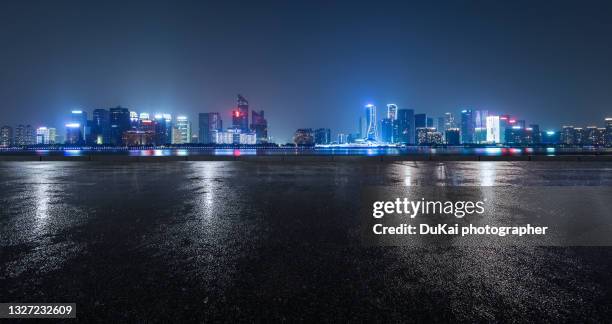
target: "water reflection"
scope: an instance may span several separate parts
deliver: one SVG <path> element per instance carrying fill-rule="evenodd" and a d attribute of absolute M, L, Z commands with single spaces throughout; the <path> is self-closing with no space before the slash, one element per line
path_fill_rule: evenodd
<path fill-rule="evenodd" d="M 607 148 L 566 148 L 544 147 L 533 148 L 503 147 L 477 147 L 473 148 L 459 147 L 415 147 L 328 147 L 306 148 L 239 148 L 229 147 L 223 148 L 201 147 L 133 149 L 123 148 L 91 148 L 37 149 L 26 150 L 12 149 L 0 149 L 0 155 L 10 155 L 14 154 L 43 156 L 50 155 L 78 156 L 104 154 L 126 155 L 133 156 L 176 156 L 207 155 L 230 156 L 255 155 L 352 155 L 375 156 L 420 155 L 454 155 L 477 156 L 519 156 L 524 154 L 535 155 L 589 154 L 612 154 L 612 150 Z"/>

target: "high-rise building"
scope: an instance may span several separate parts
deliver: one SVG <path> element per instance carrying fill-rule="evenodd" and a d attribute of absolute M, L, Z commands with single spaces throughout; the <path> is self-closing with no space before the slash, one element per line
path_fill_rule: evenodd
<path fill-rule="evenodd" d="M 465 144 L 469 144 L 474 142 L 474 128 L 475 130 L 473 114 L 471 109 L 465 109 L 461 111 L 461 143 Z"/>
<path fill-rule="evenodd" d="M 357 136 L 361 139 L 366 139 L 367 137 L 367 122 L 365 116 L 360 116 L 359 121 L 359 136 Z"/>
<path fill-rule="evenodd" d="M 394 143 L 394 125 L 396 125 L 395 121 L 389 118 L 384 118 L 381 122 L 381 141 L 385 143 Z"/>
<path fill-rule="evenodd" d="M 542 138 L 539 125 L 537 124 L 532 124 L 527 128 L 530 129 L 530 137 L 528 141 L 529 144 L 541 144 L 542 140 Z"/>
<path fill-rule="evenodd" d="M 74 124 L 79 124 L 81 129 L 80 133 L 82 137 L 79 140 L 80 145 L 85 144 L 88 139 L 87 137 L 90 133 L 87 116 L 87 112 L 80 110 L 72 110 L 69 119 L 69 123 Z"/>
<path fill-rule="evenodd" d="M 351 136 L 343 133 L 338 133 L 337 138 L 337 143 L 340 144 L 344 144 L 349 143 L 349 137 Z"/>
<path fill-rule="evenodd" d="M 487 116 L 486 119 L 486 142 L 491 143 L 501 143 L 500 119 L 500 117 L 498 116 Z"/>
<path fill-rule="evenodd" d="M 36 137 L 34 128 L 30 125 L 24 125 L 22 124 L 17 126 L 14 136 L 14 142 L 15 146 L 23 146 L 32 145 L 36 144 Z"/>
<path fill-rule="evenodd" d="M 111 140 L 110 139 L 111 135 L 110 128 L 110 112 L 106 109 L 95 109 L 93 112 L 92 119 L 90 123 L 90 137 L 88 140 L 89 144 L 106 145 L 110 144 Z"/>
<path fill-rule="evenodd" d="M 331 137 L 331 130 L 328 128 L 319 128 L 314 131 L 314 138 L 315 144 L 321 144 L 326 145 L 324 144 L 329 144 L 332 142 Z"/>
<path fill-rule="evenodd" d="M 216 133 L 222 131 L 222 122 L 220 114 L 216 112 L 210 113 L 199 113 L 199 142 L 205 144 L 216 143 Z"/>
<path fill-rule="evenodd" d="M 417 130 L 417 145 L 441 145 L 443 142 L 442 138 L 442 134 L 432 127 L 418 127 Z"/>
<path fill-rule="evenodd" d="M 554 131 L 547 131 L 542 133 L 542 143 L 545 144 L 552 144 L 552 145 L 560 143 L 559 142 L 559 133 Z"/>
<path fill-rule="evenodd" d="M 54 140 L 51 143 L 50 138 L 50 129 L 47 127 L 38 127 L 36 130 L 36 144 L 53 144 Z"/>
<path fill-rule="evenodd" d="M 69 123 L 65 125 L 66 129 L 65 130 L 66 133 L 65 138 L 65 144 L 70 145 L 82 145 L 84 144 L 83 140 L 83 136 L 82 132 L 83 130 L 82 126 L 78 123 Z"/>
<path fill-rule="evenodd" d="M 251 127 L 251 131 L 255 133 L 257 139 L 257 143 L 268 143 L 268 128 L 267 121 L 264 116 L 264 110 L 258 111 L 252 110 Z"/>
<path fill-rule="evenodd" d="M 191 139 L 191 124 L 187 117 L 183 116 L 177 116 L 175 125 L 173 129 L 173 133 L 172 137 L 173 141 L 172 144 L 186 144 L 190 143 Z"/>
<path fill-rule="evenodd" d="M 295 133 L 293 139 L 294 143 L 299 146 L 310 146 L 314 145 L 314 134 L 312 129 L 308 128 L 309 129 L 298 129 Z"/>
<path fill-rule="evenodd" d="M 488 115 L 489 115 L 487 110 L 476 110 L 473 112 L 474 122 L 474 128 L 478 127 L 481 128 L 486 129 L 486 119 Z"/>
<path fill-rule="evenodd" d="M 13 145 L 13 131 L 12 127 L 8 126 L 2 126 L 0 129 L 0 147 L 9 147 Z"/>
<path fill-rule="evenodd" d="M 123 133 L 131 129 L 130 111 L 126 108 L 118 106 L 119 107 L 111 108 L 109 109 L 110 121 L 110 145 L 123 145 Z"/>
<path fill-rule="evenodd" d="M 560 135 L 560 143 L 563 144 L 568 145 L 572 145 L 576 144 L 576 134 L 575 127 L 573 126 L 563 126 Z"/>
<path fill-rule="evenodd" d="M 460 145 L 460 129 L 458 128 L 449 128 L 445 131 L 445 136 L 447 146 L 448 145 Z"/>
<path fill-rule="evenodd" d="M 410 145 L 415 145 L 415 119 L 414 110 L 410 109 L 398 109 L 398 118 L 397 122 L 398 126 L 398 142 Z"/>
<path fill-rule="evenodd" d="M 376 106 L 372 104 L 368 104 L 364 107 L 366 107 L 366 119 L 367 127 L 366 136 L 365 140 L 369 141 L 373 141 L 376 142 L 378 133 L 377 126 L 377 121 Z"/>
<path fill-rule="evenodd" d="M 605 128 L 605 145 L 609 147 L 612 147 L 612 117 L 608 117 L 610 118 L 605 118 L 606 127 Z"/>
<path fill-rule="evenodd" d="M 444 121 L 443 126 L 443 130 L 445 131 L 451 128 L 456 128 L 455 120 L 453 114 L 449 112 L 446 112 L 443 117 L 442 117 Z"/>
<path fill-rule="evenodd" d="M 416 140 L 416 144 L 419 144 L 418 133 L 419 132 L 415 132 L 420 128 L 427 128 L 427 115 L 423 113 L 419 113 L 421 114 L 414 114 L 415 135 L 414 135 Z M 422 134 L 423 130 L 421 130 Z"/>
<path fill-rule="evenodd" d="M 398 108 L 396 104 L 387 104 L 387 118 L 393 121 L 397 120 L 398 116 Z"/>
<path fill-rule="evenodd" d="M 519 125 L 515 125 L 506 129 L 505 135 L 506 143 L 509 144 L 525 144 L 524 139 L 525 141 L 525 129 Z"/>
<path fill-rule="evenodd" d="M 249 111 L 249 106 L 248 102 L 242 95 L 238 94 L 237 97 L 237 103 L 236 107 L 232 112 L 232 127 L 240 129 L 244 133 L 250 132 L 248 119 Z"/>

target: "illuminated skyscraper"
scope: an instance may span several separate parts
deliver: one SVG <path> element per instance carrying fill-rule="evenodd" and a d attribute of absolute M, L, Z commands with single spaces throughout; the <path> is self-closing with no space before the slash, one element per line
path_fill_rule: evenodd
<path fill-rule="evenodd" d="M 89 144 L 105 145 L 109 145 L 111 141 L 110 139 L 111 135 L 110 128 L 110 114 L 108 110 L 104 109 L 95 109 L 93 112 L 92 118 L 90 126 L 90 137 Z"/>
<path fill-rule="evenodd" d="M 414 110 L 410 109 L 398 109 L 398 118 L 397 122 L 398 126 L 398 142 L 411 145 L 415 145 L 415 125 Z"/>
<path fill-rule="evenodd" d="M 296 145 L 301 146 L 310 146 L 314 145 L 314 134 L 312 129 L 308 128 L 309 129 L 299 129 L 295 132 L 293 140 Z"/>
<path fill-rule="evenodd" d="M 398 108 L 396 104 L 387 104 L 387 118 L 393 121 L 397 120 L 397 114 Z"/>
<path fill-rule="evenodd" d="M 123 133 L 131 129 L 130 116 L 130 111 L 126 108 L 125 108 L 119 106 L 114 108 L 110 108 L 109 112 L 110 116 L 110 145 L 123 145 Z"/>
<path fill-rule="evenodd" d="M 314 131 L 314 136 L 315 144 L 329 144 L 332 142 L 331 137 L 331 130 L 328 128 L 319 128 Z"/>
<path fill-rule="evenodd" d="M 458 128 L 450 128 L 445 131 L 445 140 L 447 145 L 460 145 L 460 129 Z"/>
<path fill-rule="evenodd" d="M 258 111 L 252 110 L 251 127 L 251 131 L 256 133 L 257 143 L 268 143 L 268 128 L 267 121 L 264 117 L 264 110 Z"/>
<path fill-rule="evenodd" d="M 563 126 L 560 135 L 560 142 L 561 144 L 570 145 L 576 144 L 576 132 L 574 126 Z"/>
<path fill-rule="evenodd" d="M 487 116 L 486 119 L 486 142 L 491 143 L 501 143 L 500 126 L 500 117 L 498 116 Z"/>
<path fill-rule="evenodd" d="M 394 125 L 396 124 L 395 121 L 389 118 L 384 118 L 381 122 L 381 141 L 384 143 L 394 143 L 393 132 Z"/>
<path fill-rule="evenodd" d="M 239 129 L 244 133 L 250 132 L 248 119 L 249 111 L 249 105 L 247 100 L 239 94 L 237 96 L 237 103 L 236 107 L 232 112 L 232 127 Z"/>
<path fill-rule="evenodd" d="M 378 132 L 377 127 L 377 123 L 376 106 L 375 106 L 371 104 L 368 104 L 364 107 L 366 107 L 366 119 L 367 127 L 366 136 L 365 140 L 369 141 L 373 141 L 376 142 L 377 140 L 377 136 Z"/>
<path fill-rule="evenodd" d="M 222 122 L 220 114 L 216 112 L 210 113 L 199 113 L 199 142 L 205 144 L 210 144 L 216 142 L 216 133 L 222 131 Z"/>
<path fill-rule="evenodd" d="M 49 141 L 49 128 L 45 127 L 38 127 L 36 130 L 36 144 L 50 144 Z"/>
<path fill-rule="evenodd" d="M 461 143 L 465 144 L 474 143 L 474 128 L 475 130 L 473 114 L 471 109 L 466 109 L 461 111 Z"/>
<path fill-rule="evenodd" d="M 34 128 L 30 125 L 18 125 L 15 131 L 14 138 L 14 146 L 23 146 L 32 145 L 36 144 L 36 137 Z"/>
<path fill-rule="evenodd" d="M 173 129 L 173 134 L 172 136 L 173 140 L 172 144 L 185 144 L 190 143 L 191 139 L 191 124 L 187 117 L 183 116 L 179 116 L 176 118 L 176 122 Z"/>
<path fill-rule="evenodd" d="M 608 117 L 610 118 L 605 118 L 606 127 L 605 128 L 605 145 L 609 147 L 612 147 L 612 117 Z"/>
<path fill-rule="evenodd" d="M 0 147 L 9 147 L 13 145 L 13 131 L 12 127 L 8 126 L 2 126 L 0 129 Z"/>
<path fill-rule="evenodd" d="M 66 129 L 64 130 L 66 131 L 65 136 L 65 144 L 70 145 L 84 145 L 82 131 L 82 126 L 78 123 L 69 123 L 65 125 Z"/>
<path fill-rule="evenodd" d="M 90 133 L 90 131 L 87 118 L 87 112 L 80 110 L 72 110 L 69 119 L 68 118 L 69 123 L 74 124 L 79 124 L 81 129 L 80 131 L 81 135 L 80 134 L 81 138 L 79 139 L 79 143 L 83 144 L 87 141 L 87 137 Z"/>

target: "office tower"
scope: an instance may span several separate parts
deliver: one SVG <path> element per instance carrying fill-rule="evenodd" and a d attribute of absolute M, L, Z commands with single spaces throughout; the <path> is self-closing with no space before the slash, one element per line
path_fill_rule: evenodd
<path fill-rule="evenodd" d="M 139 127 L 140 123 L 139 114 L 135 111 L 130 111 L 129 114 L 130 124 L 130 128 L 133 130 L 137 130 Z"/>
<path fill-rule="evenodd" d="M 398 106 L 395 104 L 388 104 L 387 107 L 387 117 L 390 121 L 390 137 L 388 141 L 388 143 L 398 143 L 400 138 L 399 131 L 398 110 Z"/>
<path fill-rule="evenodd" d="M 314 138 L 315 144 L 330 144 L 331 142 L 331 130 L 327 128 L 319 128 L 314 131 Z"/>
<path fill-rule="evenodd" d="M 127 108 L 119 107 L 111 108 L 109 109 L 110 121 L 110 145 L 123 145 L 123 132 L 130 130 L 131 126 L 130 116 L 130 112 Z"/>
<path fill-rule="evenodd" d="M 398 126 L 398 142 L 410 145 L 415 145 L 415 119 L 414 110 L 410 109 L 398 109 L 398 118 L 397 122 Z"/>
<path fill-rule="evenodd" d="M 487 129 L 485 128 L 479 127 L 475 127 L 474 130 L 474 142 L 478 144 L 482 144 L 486 143 L 487 137 Z"/>
<path fill-rule="evenodd" d="M 23 146 L 32 145 L 36 144 L 36 137 L 34 128 L 30 125 L 18 125 L 15 131 L 14 140 L 14 144 L 17 146 Z"/>
<path fill-rule="evenodd" d="M 65 125 L 65 133 L 66 131 L 65 140 L 65 144 L 70 145 L 82 145 L 84 144 L 83 140 L 83 136 L 82 132 L 83 130 L 82 126 L 78 123 L 69 123 Z"/>
<path fill-rule="evenodd" d="M 13 131 L 12 127 L 8 126 L 2 126 L 0 129 L 0 147 L 9 147 L 13 145 Z"/>
<path fill-rule="evenodd" d="M 487 110 L 476 110 L 473 112 L 474 122 L 474 128 L 479 127 L 485 129 L 486 129 L 486 119 L 488 115 L 489 115 Z"/>
<path fill-rule="evenodd" d="M 191 139 L 191 126 L 190 122 L 186 116 L 179 116 L 176 118 L 176 122 L 173 129 L 172 140 L 172 144 L 186 144 L 190 143 Z"/>
<path fill-rule="evenodd" d="M 574 126 L 563 126 L 560 135 L 560 143 L 563 144 L 567 145 L 571 145 L 575 144 L 575 130 Z"/>
<path fill-rule="evenodd" d="M 583 140 L 583 145 L 594 145 L 597 143 L 598 131 L 596 126 L 587 126 L 583 131 L 584 135 Z"/>
<path fill-rule="evenodd" d="M 539 124 L 531 124 L 529 127 L 531 133 L 531 137 L 529 141 L 530 144 L 541 144 L 542 140 Z"/>
<path fill-rule="evenodd" d="M 338 145 L 339 144 L 345 144 L 350 143 L 351 139 L 352 139 L 352 135 L 349 134 L 349 135 L 342 133 L 338 133 L 337 138 Z"/>
<path fill-rule="evenodd" d="M 170 143 L 170 137 L 168 133 L 167 121 L 163 116 L 163 114 L 155 114 L 153 119 L 154 131 L 154 139 L 153 141 L 155 145 L 164 145 Z"/>
<path fill-rule="evenodd" d="M 418 145 L 440 145 L 443 143 L 442 138 L 442 134 L 432 127 L 418 127 L 416 136 Z"/>
<path fill-rule="evenodd" d="M 268 143 L 268 128 L 267 121 L 264 117 L 264 111 L 262 110 L 258 112 L 256 111 L 252 111 L 251 126 L 251 131 L 255 133 L 257 139 L 257 143 Z"/>
<path fill-rule="evenodd" d="M 415 114 L 414 116 L 415 124 L 415 128 L 423 128 L 427 127 L 427 118 L 426 114 L 422 113 L 420 114 Z"/>
<path fill-rule="evenodd" d="M 79 124 L 81 129 L 80 133 L 81 133 L 82 138 L 79 139 L 79 145 L 83 145 L 87 141 L 87 137 L 90 133 L 87 116 L 87 112 L 80 110 L 72 110 L 67 123 L 75 124 Z"/>
<path fill-rule="evenodd" d="M 199 131 L 199 142 L 205 144 L 212 144 L 216 142 L 216 133 L 222 131 L 222 122 L 220 114 L 216 112 L 210 113 L 200 113 L 198 117 Z"/>
<path fill-rule="evenodd" d="M 130 129 L 124 132 L 122 139 L 122 143 L 127 146 L 144 146 L 155 145 L 155 133 L 152 131 L 147 131 Z M 154 122 L 150 120 L 144 120 L 151 124 Z"/>
<path fill-rule="evenodd" d="M 519 125 L 515 125 L 506 129 L 505 135 L 506 143 L 509 144 L 524 144 L 525 134 L 525 129 L 523 128 Z"/>
<path fill-rule="evenodd" d="M 474 121 L 473 114 L 471 109 L 466 109 L 461 111 L 461 144 L 469 144 L 474 142 Z"/>
<path fill-rule="evenodd" d="M 397 114 L 398 108 L 396 104 L 387 104 L 387 118 L 393 121 L 397 120 L 398 115 Z"/>
<path fill-rule="evenodd" d="M 232 127 L 239 129 L 244 133 L 249 132 L 249 125 L 248 121 L 249 109 L 248 101 L 242 96 L 239 93 L 237 96 L 237 103 L 236 107 L 232 112 Z"/>
<path fill-rule="evenodd" d="M 583 128 L 576 127 L 575 129 L 574 127 L 574 144 L 577 145 L 583 145 L 584 143 L 584 138 L 585 133 Z"/>
<path fill-rule="evenodd" d="M 371 104 L 368 104 L 364 107 L 366 107 L 366 121 L 367 127 L 366 136 L 365 140 L 369 141 L 373 141 L 376 142 L 378 133 L 377 126 L 377 121 L 376 106 L 375 106 Z"/>
<path fill-rule="evenodd" d="M 454 117 L 452 113 L 448 112 L 446 112 L 443 117 L 442 117 L 444 121 L 443 124 L 444 126 L 443 130 L 445 131 L 451 128 L 456 128 Z"/>
<path fill-rule="evenodd" d="M 499 117 L 499 123 L 500 139 L 499 143 L 506 143 L 505 135 L 506 133 L 506 129 L 510 127 L 509 123 L 510 117 L 509 115 L 502 115 L 500 116 Z"/>
<path fill-rule="evenodd" d="M 50 144 L 49 141 L 49 129 L 46 127 L 38 127 L 36 130 L 36 144 Z"/>
<path fill-rule="evenodd" d="M 106 109 L 95 109 L 93 112 L 92 119 L 90 125 L 90 137 L 89 144 L 105 145 L 109 145 L 111 143 L 110 136 L 111 138 L 110 123 L 110 112 Z"/>
<path fill-rule="evenodd" d="M 384 118 L 381 122 L 381 141 L 384 143 L 394 143 L 393 132 L 394 134 L 394 125 L 396 124 L 393 119 L 388 118 Z"/>
<path fill-rule="evenodd" d="M 499 116 L 487 116 L 486 119 L 486 142 L 491 143 L 501 143 L 500 118 Z"/>
<path fill-rule="evenodd" d="M 605 145 L 609 147 L 612 147 L 612 117 L 608 117 L 610 118 L 605 118 L 605 124 L 606 122 L 605 131 Z"/>
<path fill-rule="evenodd" d="M 301 146 L 310 146 L 314 145 L 314 137 L 313 130 L 309 128 L 307 129 L 299 129 L 295 132 L 293 140 L 296 145 Z"/>
<path fill-rule="evenodd" d="M 434 128 L 435 127 L 434 124 L 434 119 L 431 117 L 427 117 L 426 120 L 426 127 L 430 128 Z"/>
<path fill-rule="evenodd" d="M 366 118 L 365 116 L 361 116 L 360 118 L 359 116 L 359 134 L 358 138 L 362 139 L 366 139 L 367 137 L 367 123 Z"/>
<path fill-rule="evenodd" d="M 542 133 L 542 144 L 558 144 L 559 142 L 559 133 L 554 131 L 547 131 Z"/>
<path fill-rule="evenodd" d="M 445 136 L 447 146 L 448 145 L 460 145 L 460 129 L 458 128 L 449 128 L 445 131 Z"/>
<path fill-rule="evenodd" d="M 48 129 L 48 144 L 57 144 L 57 132 L 56 128 L 50 127 Z"/>

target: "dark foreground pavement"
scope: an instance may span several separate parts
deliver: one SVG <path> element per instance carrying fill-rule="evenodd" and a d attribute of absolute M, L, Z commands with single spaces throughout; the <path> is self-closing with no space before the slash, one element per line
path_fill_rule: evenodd
<path fill-rule="evenodd" d="M 421 248 L 399 247 L 366 247 L 360 244 L 358 215 L 360 188 L 367 185 L 402 186 L 612 186 L 612 162 L 558 162 L 298 162 L 294 163 L 222 161 L 148 163 L 0 162 L 0 302 L 76 302 L 78 320 L 103 322 L 279 320 L 328 321 L 492 321 L 605 322 L 612 318 L 612 247 L 437 247 Z"/>

